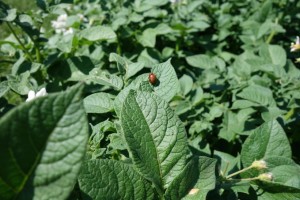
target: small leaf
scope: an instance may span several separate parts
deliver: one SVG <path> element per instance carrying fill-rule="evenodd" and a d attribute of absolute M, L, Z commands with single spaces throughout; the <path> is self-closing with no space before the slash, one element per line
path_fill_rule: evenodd
<path fill-rule="evenodd" d="M 143 178 L 131 165 L 125 164 L 119 161 L 98 159 L 99 160 L 92 160 L 88 161 L 83 164 L 79 178 L 79 185 L 82 193 L 81 194 L 84 200 L 95 199 L 108 200 L 115 199 L 134 200 L 132 199 L 141 200 L 148 200 L 155 199 L 155 194 L 152 187 L 150 182 Z"/>
<path fill-rule="evenodd" d="M 80 32 L 80 36 L 90 41 L 107 40 L 115 39 L 116 37 L 116 35 L 114 31 L 109 27 L 101 26 L 96 26 L 89 28 L 85 29 Z"/>
<path fill-rule="evenodd" d="M 195 55 L 186 57 L 186 60 L 188 64 L 194 67 L 200 68 L 203 69 L 207 69 L 214 68 L 216 65 L 215 61 L 213 59 L 206 55 L 202 54 L 197 54 L 199 55 Z"/>
<path fill-rule="evenodd" d="M 0 195 L 1 199 L 11 199 L 17 196 L 21 199 L 66 199 L 72 190 L 76 180 L 86 148 L 86 144 L 88 137 L 88 125 L 81 99 L 81 94 L 84 87 L 76 86 L 64 93 L 58 94 L 50 94 L 21 105 L 13 109 L 0 119 Z"/>
<path fill-rule="evenodd" d="M 144 64 L 146 66 L 150 66 L 156 64 L 158 64 L 161 59 L 161 55 L 159 51 L 154 48 L 145 48 L 140 54 L 138 58 L 138 62 L 140 62 Z"/>
<path fill-rule="evenodd" d="M 149 28 L 145 30 L 144 30 L 142 34 L 138 39 L 139 43 L 140 43 L 145 47 L 152 47 L 152 49 L 155 45 L 156 41 L 156 36 L 157 34 L 155 29 Z"/>
<path fill-rule="evenodd" d="M 109 148 L 113 150 L 117 150 L 115 149 L 122 150 L 126 150 L 127 148 L 126 143 L 124 139 L 120 134 L 116 133 L 113 133 L 108 136 L 108 137 L 110 141 L 109 146 L 108 144 L 108 148 Z"/>
<path fill-rule="evenodd" d="M 278 66 L 279 67 L 284 67 L 286 63 L 287 59 L 286 60 L 287 56 L 285 51 L 281 46 L 275 45 L 263 45 L 260 50 L 260 56 L 262 56 L 265 60 L 270 62 Z"/>
<path fill-rule="evenodd" d="M 215 149 L 214 154 L 214 158 L 218 159 L 218 160 L 220 164 L 220 171 L 223 175 L 227 175 L 233 170 L 234 170 L 240 161 L 239 156 L 237 157 L 235 157 L 231 155 L 221 151 L 216 151 Z"/>
<path fill-rule="evenodd" d="M 184 74 L 179 80 L 181 89 L 181 93 L 182 92 L 184 96 L 188 94 L 191 90 L 193 86 L 193 81 L 191 77 L 187 75 Z"/>
<path fill-rule="evenodd" d="M 165 62 L 160 64 L 154 65 L 152 71 L 156 76 L 159 82 L 155 85 L 154 90 L 155 93 L 162 98 L 167 101 L 170 101 L 174 96 L 177 92 L 180 86 L 176 73 L 169 59 L 169 60 Z"/>
<path fill-rule="evenodd" d="M 144 64 L 142 63 L 133 63 L 129 60 L 118 55 L 114 53 L 111 53 L 109 56 L 109 60 L 110 62 L 115 61 L 120 72 L 123 73 L 123 71 L 126 71 L 126 76 L 125 74 L 126 79 L 127 79 L 133 76 L 142 69 L 144 68 Z"/>
<path fill-rule="evenodd" d="M 71 52 L 73 48 L 73 44 L 75 40 L 74 34 L 60 35 L 57 34 L 50 38 L 48 42 L 49 46 L 49 48 L 53 48 L 56 49 L 56 48 L 65 53 L 71 53 Z"/>
<path fill-rule="evenodd" d="M 271 156 L 281 156 L 289 158 L 291 157 L 291 148 L 288 140 L 286 135 L 284 131 L 280 125 L 276 120 L 272 120 L 274 121 L 267 122 L 262 125 L 253 131 L 246 140 L 242 146 L 241 157 L 242 162 L 245 167 L 250 166 L 254 160 L 264 159 Z"/>
<path fill-rule="evenodd" d="M 11 21 L 15 20 L 15 19 L 17 16 L 17 10 L 15 9 L 10 9 L 9 6 L 2 1 L 0 1 L 0 22 L 3 21 L 11 22 Z"/>
<path fill-rule="evenodd" d="M 13 66 L 11 72 L 12 75 L 18 75 L 28 71 L 28 72 L 32 73 L 31 74 L 36 72 L 43 67 L 43 64 L 39 63 L 32 62 L 28 62 L 24 57 L 20 57 L 20 58 Z"/>
<path fill-rule="evenodd" d="M 115 53 L 110 53 L 109 56 L 109 61 L 111 62 L 115 62 L 117 63 L 117 67 L 120 73 L 122 73 L 122 74 L 126 72 L 124 72 L 128 67 L 128 65 L 132 63 L 131 61 L 123 57 L 122 57 Z"/>
<path fill-rule="evenodd" d="M 88 79 L 89 80 L 93 81 L 93 82 L 98 84 L 112 87 L 117 90 L 121 90 L 123 86 L 123 82 L 121 78 L 114 74 L 109 74 L 105 72 L 103 72 L 99 74 L 98 73 L 97 69 L 93 71 L 92 71 Z"/>
<path fill-rule="evenodd" d="M 200 103 L 201 103 L 202 99 L 203 101 L 204 94 L 203 89 L 200 87 L 198 87 L 195 92 L 195 93 L 192 98 L 192 102 L 194 106 Z"/>
<path fill-rule="evenodd" d="M 126 76 L 125 74 L 126 79 L 127 79 L 133 76 L 144 68 L 144 64 L 142 63 L 133 63 L 129 64 L 127 69 L 126 70 Z"/>
<path fill-rule="evenodd" d="M 14 76 L 10 75 L 6 78 L 8 78 L 8 83 L 9 87 L 17 93 L 23 95 L 27 95 L 28 93 L 32 88 L 32 87 L 29 81 L 30 73 L 28 72 L 24 72 L 26 73 L 21 74 L 18 76 Z"/>
<path fill-rule="evenodd" d="M 107 93 L 103 93 L 102 92 L 98 93 L 95 93 L 88 96 L 84 98 L 84 106 L 87 113 L 105 113 L 109 112 L 113 110 L 113 99 L 112 101 L 113 96 Z"/>
<path fill-rule="evenodd" d="M 272 91 L 269 88 L 260 86 L 258 85 L 250 85 L 242 90 L 242 92 L 238 93 L 237 96 L 247 100 L 251 101 L 255 103 L 259 103 L 261 106 L 274 105 L 276 106 L 276 103 L 273 97 Z"/>
<path fill-rule="evenodd" d="M 178 116 L 179 115 L 183 114 L 192 109 L 192 106 L 189 101 L 180 101 L 176 106 L 175 112 Z"/>
<path fill-rule="evenodd" d="M 221 128 L 219 133 L 219 137 L 224 139 L 230 142 L 234 140 L 236 134 L 241 133 L 244 129 L 244 127 L 245 119 L 241 118 L 239 118 L 237 114 L 229 110 L 227 110 L 224 115 L 223 119 L 222 128 Z"/>
<path fill-rule="evenodd" d="M 5 95 L 7 91 L 9 91 L 8 81 L 3 81 L 1 82 L 0 83 L 0 98 Z"/>

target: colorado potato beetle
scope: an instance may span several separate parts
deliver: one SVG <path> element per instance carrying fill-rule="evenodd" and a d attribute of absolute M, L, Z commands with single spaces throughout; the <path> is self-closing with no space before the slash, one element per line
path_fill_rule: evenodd
<path fill-rule="evenodd" d="M 149 76 L 149 82 L 153 85 L 156 83 L 157 79 L 155 74 L 154 73 L 150 73 Z"/>

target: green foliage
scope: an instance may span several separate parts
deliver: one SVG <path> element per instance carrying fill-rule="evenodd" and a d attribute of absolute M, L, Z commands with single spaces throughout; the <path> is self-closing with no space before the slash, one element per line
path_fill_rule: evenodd
<path fill-rule="evenodd" d="M 91 160 L 84 163 L 82 169 L 81 173 L 79 177 L 79 185 L 82 191 L 83 199 L 139 199 L 141 200 L 146 199 L 155 199 L 155 194 L 151 185 L 147 180 L 143 177 L 131 166 L 123 163 L 119 161 L 111 160 L 99 159 L 101 160 Z"/>
<path fill-rule="evenodd" d="M 300 199 L 300 154 L 297 150 L 299 144 L 300 76 L 298 52 L 289 52 L 290 45 L 299 50 L 294 40 L 300 31 L 299 16 L 300 3 L 296 1 L 278 0 L 221 1 L 195 0 L 158 0 L 64 1 L 37 0 L 35 10 L 22 11 L 0 0 L 0 22 L 11 34 L 0 39 L 0 199 L 187 199 Z M 156 77 L 155 81 L 148 80 L 151 72 Z"/>
<path fill-rule="evenodd" d="M 76 181 L 85 151 L 88 137 L 88 130 L 87 121 L 80 97 L 82 92 L 82 87 L 77 86 L 72 88 L 67 92 L 60 94 L 55 94 L 41 98 L 29 103 L 20 105 L 9 112 L 0 120 L 1 154 L 1 190 L 0 194 L 2 199 L 12 199 L 17 197 L 21 199 L 40 199 L 47 198 L 64 199 L 68 197 Z"/>

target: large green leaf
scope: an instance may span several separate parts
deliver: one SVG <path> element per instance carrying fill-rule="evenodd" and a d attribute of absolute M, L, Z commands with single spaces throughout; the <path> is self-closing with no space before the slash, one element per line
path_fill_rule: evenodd
<path fill-rule="evenodd" d="M 103 160 L 91 160 L 84 163 L 79 177 L 79 184 L 81 191 L 83 199 L 115 200 L 121 199 L 126 200 L 147 200 L 155 198 L 155 194 L 150 182 L 145 179 L 134 169 L 132 165 L 125 164 L 119 161 L 111 160 Z"/>
<path fill-rule="evenodd" d="M 139 92 L 130 91 L 126 99 L 121 112 L 121 123 L 126 141 L 134 163 L 137 169 L 149 180 L 151 180 L 159 191 L 167 188 L 181 172 L 187 163 L 187 158 L 189 154 L 186 135 L 184 127 L 182 123 L 174 114 L 174 113 L 165 101 L 152 93 L 143 92 Z"/>
<path fill-rule="evenodd" d="M 250 166 L 254 160 L 258 160 L 273 156 L 281 156 L 289 158 L 291 157 L 291 150 L 288 139 L 284 131 L 280 125 L 276 120 L 272 120 L 274 121 L 267 122 L 262 125 L 253 131 L 246 140 L 243 145 L 241 153 L 241 159 L 244 166 Z"/>
<path fill-rule="evenodd" d="M 83 87 L 77 86 L 68 90 L 68 92 L 57 94 L 51 94 L 23 104 L 10 111 L 0 121 L 0 199 L 9 199 L 18 197 L 21 199 L 66 199 L 73 188 L 79 171 L 86 147 L 86 143 L 88 138 L 88 125 L 81 99 L 81 95 Z"/>

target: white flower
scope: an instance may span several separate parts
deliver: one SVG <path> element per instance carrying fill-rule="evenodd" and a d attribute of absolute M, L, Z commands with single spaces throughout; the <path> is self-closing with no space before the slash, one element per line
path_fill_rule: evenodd
<path fill-rule="evenodd" d="M 296 42 L 295 43 L 291 43 L 291 47 L 289 48 L 291 48 L 291 52 L 297 51 L 300 50 L 300 39 L 298 35 L 296 38 Z"/>
<path fill-rule="evenodd" d="M 45 96 L 47 93 L 45 88 L 40 89 L 36 94 L 33 90 L 30 90 L 28 93 L 28 99 L 27 97 L 26 102 L 30 101 L 36 98 L 36 97 Z"/>
<path fill-rule="evenodd" d="M 63 15 L 59 15 L 57 19 L 57 21 L 62 22 L 66 22 L 68 17 L 67 14 L 61 14 Z"/>
<path fill-rule="evenodd" d="M 52 26 L 55 30 L 56 33 L 63 33 L 64 35 L 73 34 L 73 32 L 74 32 L 72 28 L 68 28 L 67 25 L 67 18 L 68 18 L 67 14 L 61 14 L 63 15 L 59 15 L 56 21 L 51 21 Z"/>
<path fill-rule="evenodd" d="M 52 25 L 53 28 L 58 29 L 64 29 L 66 26 L 66 22 L 60 21 L 51 21 Z"/>
<path fill-rule="evenodd" d="M 64 32 L 63 30 L 63 35 L 73 34 L 74 32 L 73 28 L 70 28 L 66 29 Z"/>

